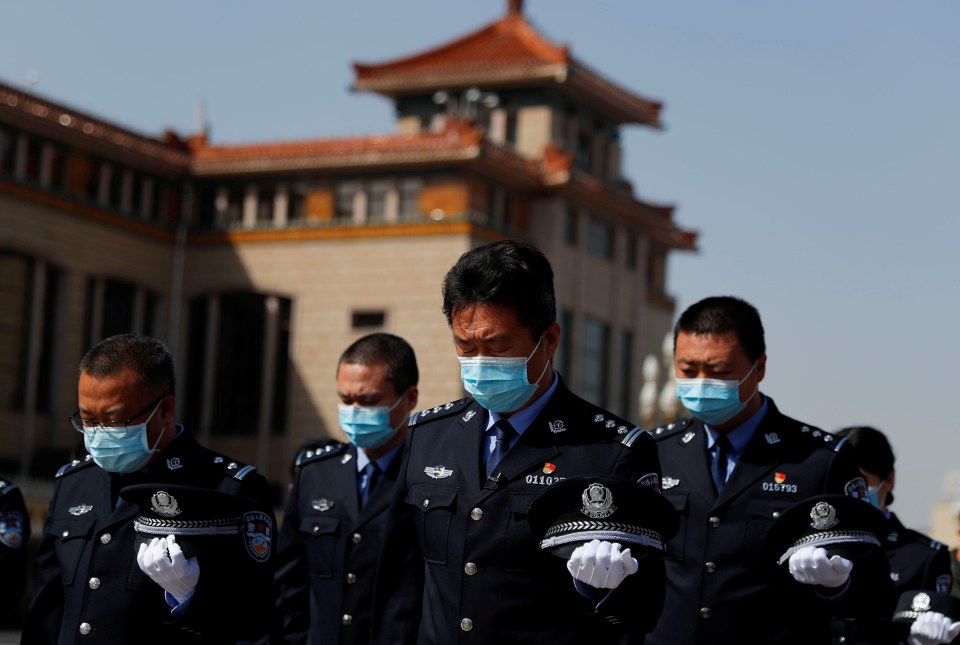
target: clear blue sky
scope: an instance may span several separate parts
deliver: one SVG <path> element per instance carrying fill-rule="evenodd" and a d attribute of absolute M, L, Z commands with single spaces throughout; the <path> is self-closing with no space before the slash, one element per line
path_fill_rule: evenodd
<path fill-rule="evenodd" d="M 631 128 L 625 135 L 626 172 L 643 199 L 676 204 L 679 224 L 701 231 L 701 252 L 674 258 L 668 283 L 681 308 L 708 294 L 732 293 L 754 302 L 764 316 L 768 342 L 768 376 L 763 388 L 786 413 L 832 431 L 848 424 L 872 424 L 889 433 L 898 456 L 897 510 L 909 525 L 925 526 L 946 469 L 960 467 L 960 439 L 950 405 L 959 400 L 957 323 L 960 319 L 957 187 L 960 183 L 960 4 L 951 1 L 811 0 L 800 2 L 688 0 L 684 2 L 527 0 L 525 11 L 548 38 L 571 45 L 575 56 L 634 91 L 665 101 L 665 132 Z M 411 53 L 466 33 L 502 14 L 506 0 L 385 0 L 248 2 L 6 0 L 0 4 L 0 80 L 17 84 L 33 69 L 41 75 L 34 91 L 149 134 L 193 130 L 195 104 L 204 100 L 216 143 L 390 132 L 394 120 L 389 102 L 377 96 L 351 93 L 352 61 L 376 62 Z"/>

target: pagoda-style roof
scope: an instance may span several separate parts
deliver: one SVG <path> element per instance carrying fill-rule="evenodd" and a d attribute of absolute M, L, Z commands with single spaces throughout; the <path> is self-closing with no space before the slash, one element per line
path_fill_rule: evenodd
<path fill-rule="evenodd" d="M 400 96 L 437 90 L 450 90 L 470 88 L 497 89 L 507 87 L 553 87 L 576 101 L 589 106 L 618 123 L 635 123 L 659 127 L 661 103 L 644 98 L 621 87 L 592 70 L 572 56 L 568 46 L 553 43 L 535 29 L 521 12 L 522 2 L 513 0 L 505 15 L 491 24 L 444 45 L 410 56 L 378 64 L 355 63 L 355 89 L 378 92 L 392 98 Z"/>

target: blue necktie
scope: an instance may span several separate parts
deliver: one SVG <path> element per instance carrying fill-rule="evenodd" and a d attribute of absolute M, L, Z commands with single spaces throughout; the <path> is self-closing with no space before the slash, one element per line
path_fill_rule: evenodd
<path fill-rule="evenodd" d="M 715 485 L 716 491 L 719 495 L 726 483 L 729 458 L 732 451 L 732 445 L 726 434 L 719 434 L 715 442 L 715 455 L 711 467 L 711 472 Z"/>
<path fill-rule="evenodd" d="M 371 461 L 362 469 L 362 473 L 360 489 L 360 503 L 362 509 L 365 506 L 372 491 L 378 482 L 381 471 L 376 462 Z"/>
<path fill-rule="evenodd" d="M 486 470 L 488 478 L 492 475 L 496 467 L 508 451 L 511 441 L 517 433 L 507 419 L 500 419 L 495 423 L 493 427 L 496 440 L 493 451 L 489 455 L 486 461 Z"/>

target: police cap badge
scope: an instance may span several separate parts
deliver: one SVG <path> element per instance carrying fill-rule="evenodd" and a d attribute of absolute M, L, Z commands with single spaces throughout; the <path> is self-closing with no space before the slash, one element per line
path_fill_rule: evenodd
<path fill-rule="evenodd" d="M 939 612 L 954 622 L 960 620 L 960 599 L 946 593 L 927 590 L 910 590 L 901 594 L 898 600 L 897 606 L 892 619 L 894 623 L 910 624 L 921 615 L 927 612 Z"/>
<path fill-rule="evenodd" d="M 850 559 L 860 558 L 879 548 L 886 521 L 883 513 L 864 500 L 844 495 L 833 494 L 815 496 L 793 504 L 781 513 L 771 526 L 767 535 L 766 545 L 769 555 L 781 565 L 785 565 L 793 554 L 807 546 L 822 547 L 831 555 L 838 555 Z"/>
<path fill-rule="evenodd" d="M 594 539 L 620 543 L 623 548 L 632 547 L 637 558 L 652 552 L 661 553 L 665 550 L 665 544 L 677 531 L 679 519 L 673 506 L 653 488 L 631 480 L 607 476 L 590 475 L 566 479 L 549 487 L 534 499 L 528 510 L 528 522 L 535 535 L 540 541 L 540 548 L 560 557 L 567 558 L 579 546 Z"/>

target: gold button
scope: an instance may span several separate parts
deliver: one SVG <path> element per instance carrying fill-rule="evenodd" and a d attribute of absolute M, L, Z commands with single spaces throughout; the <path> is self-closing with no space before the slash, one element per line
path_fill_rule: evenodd
<path fill-rule="evenodd" d="M 470 515 L 471 519 L 475 521 L 479 521 L 483 517 L 483 513 L 482 509 L 478 508 L 471 509 Z"/>
<path fill-rule="evenodd" d="M 90 588 L 94 590 L 101 588 L 101 580 L 96 577 L 91 577 L 88 583 Z"/>
<path fill-rule="evenodd" d="M 112 539 L 112 535 L 109 533 L 104 533 L 104 534 L 100 536 L 100 542 L 105 545 L 110 543 Z"/>
<path fill-rule="evenodd" d="M 710 608 L 706 607 L 700 609 L 700 617 L 704 619 L 709 619 L 711 616 L 711 612 Z"/>
<path fill-rule="evenodd" d="M 424 499 L 422 502 L 422 507 L 425 508 L 429 507 L 430 503 L 430 500 L 428 499 Z"/>
<path fill-rule="evenodd" d="M 355 584 L 357 580 L 357 576 L 353 573 L 348 573 L 346 577 L 346 580 L 348 584 Z"/>
<path fill-rule="evenodd" d="M 717 565 L 713 562 L 706 562 L 705 564 L 705 568 L 707 573 L 714 573 L 717 569 Z"/>
<path fill-rule="evenodd" d="M 362 540 L 362 535 L 359 533 L 354 533 L 351 537 L 352 542 L 355 544 L 360 544 Z"/>
<path fill-rule="evenodd" d="M 469 632 L 474 628 L 474 624 L 472 620 L 468 618 L 465 618 L 460 621 L 460 627 L 462 631 Z"/>
<path fill-rule="evenodd" d="M 475 575 L 477 572 L 477 564 L 469 562 L 465 565 L 464 570 L 467 575 Z"/>
<path fill-rule="evenodd" d="M 711 528 L 717 528 L 720 526 L 721 522 L 719 517 L 715 516 L 711 516 L 708 521 Z"/>
<path fill-rule="evenodd" d="M 353 619 L 352 615 L 348 614 L 344 614 L 342 617 L 342 624 L 345 625 L 351 625 L 353 621 Z"/>
<path fill-rule="evenodd" d="M 88 623 L 85 622 L 80 624 L 79 631 L 82 635 L 86 635 L 90 634 L 92 630 L 92 626 Z"/>

